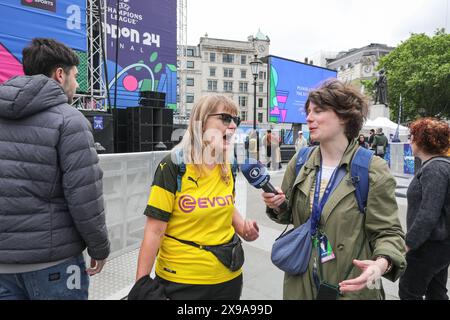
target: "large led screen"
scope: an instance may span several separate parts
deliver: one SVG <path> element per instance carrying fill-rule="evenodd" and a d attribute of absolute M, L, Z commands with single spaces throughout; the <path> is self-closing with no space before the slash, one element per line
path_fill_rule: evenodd
<path fill-rule="evenodd" d="M 306 123 L 306 115 L 304 107 L 306 101 L 310 90 L 316 87 L 325 80 L 331 78 L 336 78 L 337 72 L 333 70 L 302 63 L 274 56 L 269 56 L 269 121 L 277 123 Z"/>

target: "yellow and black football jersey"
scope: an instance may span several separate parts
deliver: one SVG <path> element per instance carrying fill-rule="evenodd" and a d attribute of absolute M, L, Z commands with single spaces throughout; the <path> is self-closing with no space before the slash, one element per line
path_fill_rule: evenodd
<path fill-rule="evenodd" d="M 192 165 L 186 163 L 186 171 L 182 177 L 181 186 L 181 192 L 177 192 L 177 184 L 178 166 L 171 161 L 170 154 L 161 161 L 156 171 L 151 190 L 145 215 L 168 222 L 166 234 L 182 240 L 192 241 L 202 245 L 216 245 L 226 243 L 230 241 L 235 231 L 232 225 L 232 218 L 234 210 L 234 181 L 231 177 L 228 185 L 221 179 L 219 166 L 206 170 L 206 174 L 200 178 Z M 228 281 L 240 275 L 242 270 L 232 272 L 227 268 L 210 252 L 180 242 L 172 238 L 164 237 L 159 251 L 155 269 L 160 277 L 170 281 L 189 284 L 215 284 Z"/>

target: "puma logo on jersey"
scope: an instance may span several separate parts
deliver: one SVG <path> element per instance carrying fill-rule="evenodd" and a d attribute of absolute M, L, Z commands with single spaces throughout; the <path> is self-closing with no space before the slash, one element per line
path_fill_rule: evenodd
<path fill-rule="evenodd" d="M 198 180 L 196 180 L 190 176 L 189 175 L 188 180 L 191 181 L 195 183 L 198 189 L 198 182 L 199 178 L 196 179 Z"/>
<path fill-rule="evenodd" d="M 168 163 L 160 163 L 159 166 L 160 164 L 161 172 L 167 164 Z"/>

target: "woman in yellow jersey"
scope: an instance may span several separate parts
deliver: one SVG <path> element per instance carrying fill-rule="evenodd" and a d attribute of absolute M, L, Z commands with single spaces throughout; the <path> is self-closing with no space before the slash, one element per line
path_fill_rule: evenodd
<path fill-rule="evenodd" d="M 163 159 L 156 170 L 145 214 L 147 218 L 144 236 L 140 250 L 137 269 L 136 280 L 149 275 L 155 262 L 155 280 L 164 286 L 168 299 L 215 299 L 236 300 L 240 298 L 242 287 L 242 269 L 233 270 L 223 264 L 213 253 L 198 246 L 215 246 L 230 243 L 236 233 L 246 241 L 254 241 L 259 235 L 257 223 L 252 220 L 244 220 L 234 206 L 234 182 L 231 167 L 233 156 L 232 138 L 240 121 L 236 104 L 229 98 L 219 95 L 203 96 L 194 106 L 187 131 L 181 142 L 171 153 Z"/>

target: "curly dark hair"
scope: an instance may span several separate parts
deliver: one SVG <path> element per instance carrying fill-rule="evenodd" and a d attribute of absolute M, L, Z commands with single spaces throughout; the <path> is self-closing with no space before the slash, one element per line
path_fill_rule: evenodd
<path fill-rule="evenodd" d="M 67 75 L 69 73 L 71 68 L 79 64 L 79 59 L 74 51 L 62 43 L 50 38 L 33 38 L 31 44 L 23 49 L 23 70 L 26 75 L 33 75 L 42 74 L 51 77 L 51 74 L 58 68 L 63 68 L 63 69 Z"/>
<path fill-rule="evenodd" d="M 450 146 L 450 129 L 449 124 L 445 122 L 434 118 L 422 118 L 417 120 L 410 124 L 410 133 L 412 136 L 412 140 L 416 145 L 418 147 L 425 152 L 432 155 L 437 154 L 441 155 L 445 155 Z"/>
<path fill-rule="evenodd" d="M 334 111 L 338 117 L 345 122 L 345 135 L 349 140 L 357 138 L 360 131 L 367 116 L 368 110 L 368 103 L 366 97 L 355 88 L 336 79 L 329 79 L 322 83 L 318 88 L 311 91 L 305 104 L 305 110 L 307 114 L 308 112 L 310 101 L 324 109 L 330 109 Z"/>

